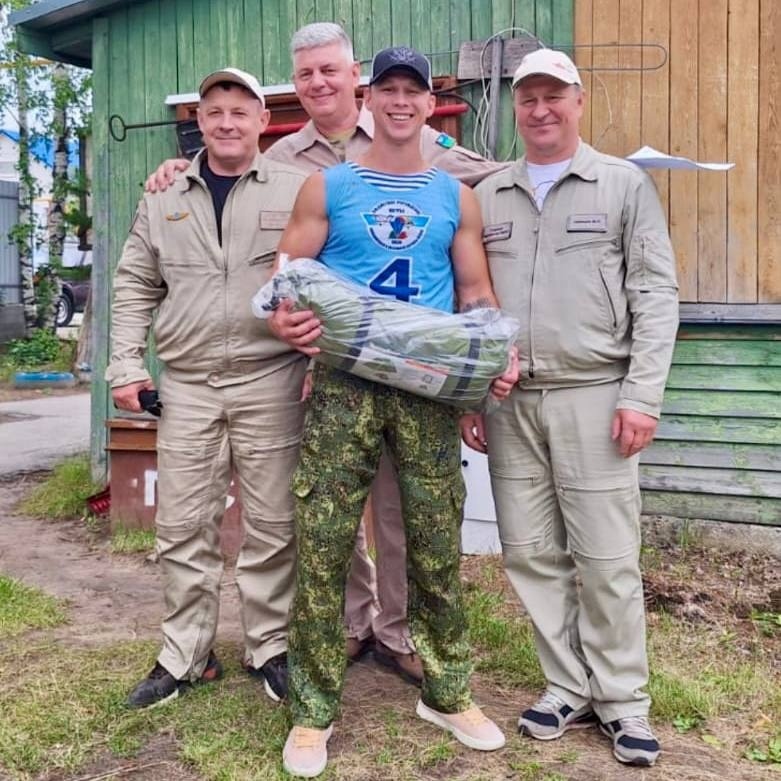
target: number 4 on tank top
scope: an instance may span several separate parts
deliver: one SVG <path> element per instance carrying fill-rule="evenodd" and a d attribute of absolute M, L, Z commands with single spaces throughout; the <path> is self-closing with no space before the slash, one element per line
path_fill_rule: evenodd
<path fill-rule="evenodd" d="M 375 292 L 381 295 L 392 296 L 399 300 L 407 302 L 420 295 L 420 287 L 411 283 L 412 258 L 404 257 L 397 257 L 388 263 L 369 283 L 369 287 Z"/>

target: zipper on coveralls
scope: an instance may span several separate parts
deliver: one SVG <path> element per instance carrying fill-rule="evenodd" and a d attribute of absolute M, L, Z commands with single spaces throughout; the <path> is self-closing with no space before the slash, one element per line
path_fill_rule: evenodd
<path fill-rule="evenodd" d="M 540 212 L 533 198 L 529 196 L 532 203 L 537 214 L 535 218 L 534 231 L 535 237 L 534 258 L 531 275 L 530 284 L 530 290 L 529 331 L 529 368 L 528 372 L 529 378 L 533 379 L 535 375 L 534 366 L 533 316 L 533 301 L 535 274 L 538 258 L 539 246 Z"/>

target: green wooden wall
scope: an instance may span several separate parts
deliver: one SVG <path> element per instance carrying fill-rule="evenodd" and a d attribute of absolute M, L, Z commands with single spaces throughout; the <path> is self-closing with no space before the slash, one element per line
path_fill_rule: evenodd
<path fill-rule="evenodd" d="M 781 325 L 735 326 L 681 326 L 665 395 L 663 413 L 655 442 L 645 451 L 640 462 L 644 512 L 686 517 L 781 526 Z"/>
<path fill-rule="evenodd" d="M 110 288 L 113 269 L 118 259 L 147 173 L 175 152 L 174 129 L 169 126 L 128 131 L 125 142 L 116 142 L 108 133 L 107 117 L 117 113 L 128 125 L 172 119 L 175 112 L 163 104 L 168 94 L 195 92 L 203 75 L 230 64 L 255 73 L 266 86 L 291 82 L 289 43 L 293 31 L 312 21 L 336 21 L 342 24 L 354 40 L 356 58 L 367 61 L 377 49 L 396 43 L 410 44 L 432 55 L 435 74 L 456 73 L 458 47 L 462 41 L 483 39 L 509 27 L 522 27 L 549 44 L 571 44 L 573 35 L 573 0 L 296 0 L 139 0 L 93 20 L 94 146 L 95 261 L 93 267 L 94 310 L 96 320 L 91 451 L 97 475 L 105 471 L 105 419 L 113 414 L 103 376 L 109 354 Z M 517 155 L 510 99 L 504 97 L 501 106 L 501 131 L 497 156 Z M 472 135 L 472 117 L 463 123 L 463 139 L 468 146 Z M 476 104 L 480 97 L 476 87 L 466 94 Z"/>

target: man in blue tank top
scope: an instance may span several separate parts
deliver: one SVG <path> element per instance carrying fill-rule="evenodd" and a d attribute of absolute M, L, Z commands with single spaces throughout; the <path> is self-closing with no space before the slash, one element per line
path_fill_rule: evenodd
<path fill-rule="evenodd" d="M 297 503 L 297 590 L 289 628 L 289 695 L 294 724 L 283 751 L 284 768 L 295 776 L 316 777 L 326 768 L 328 742 L 339 705 L 345 669 L 342 617 L 345 582 L 361 512 L 385 441 L 398 467 L 408 547 L 409 621 L 425 674 L 417 714 L 451 733 L 464 744 L 479 750 L 494 750 L 505 744 L 502 732 L 472 702 L 468 685 L 472 666 L 459 578 L 459 540 L 464 496 L 457 413 L 450 407 L 317 364 L 300 460 L 292 485 Z M 364 157 L 312 175 L 302 188 L 278 250 L 292 257 L 313 257 L 380 294 L 447 311 L 497 306 L 481 241 L 482 221 L 473 192 L 447 175 L 425 165 L 420 153 L 420 131 L 434 107 L 429 62 L 420 54 L 403 46 L 380 51 L 374 58 L 366 104 L 374 116 L 375 136 Z M 293 312 L 291 302 L 285 300 L 269 322 L 276 336 L 312 356 L 320 325 L 311 311 Z M 493 385 L 493 395 L 506 397 L 517 378 L 516 361 Z"/>

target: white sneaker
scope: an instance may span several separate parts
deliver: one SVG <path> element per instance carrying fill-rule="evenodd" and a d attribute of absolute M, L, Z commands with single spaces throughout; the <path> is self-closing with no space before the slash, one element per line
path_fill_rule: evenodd
<path fill-rule="evenodd" d="M 290 775 L 306 778 L 313 778 L 319 775 L 325 770 L 327 763 L 327 742 L 331 736 L 333 727 L 329 725 L 327 729 L 320 729 L 297 726 L 292 728 L 287 738 L 283 751 L 283 767 Z"/>
<path fill-rule="evenodd" d="M 419 700 L 416 707 L 416 712 L 419 717 L 448 731 L 461 743 L 473 749 L 484 751 L 492 751 L 505 746 L 505 736 L 496 724 L 483 714 L 476 705 L 463 712 L 449 714 L 434 710 Z"/>

